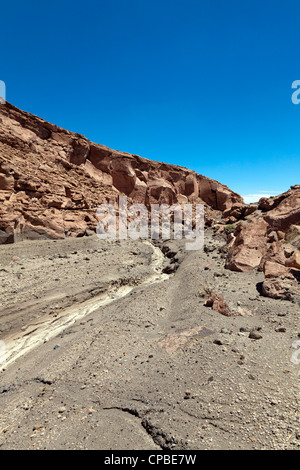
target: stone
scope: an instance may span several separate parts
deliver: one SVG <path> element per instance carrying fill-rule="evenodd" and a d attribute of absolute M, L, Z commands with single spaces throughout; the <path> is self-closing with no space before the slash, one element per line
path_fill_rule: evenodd
<path fill-rule="evenodd" d="M 215 339 L 213 342 L 214 344 L 219 345 L 223 345 L 224 343 L 219 339 Z"/>
<path fill-rule="evenodd" d="M 14 177 L 11 175 L 7 175 L 0 173 L 0 190 L 11 191 L 13 191 L 14 187 Z"/>
<path fill-rule="evenodd" d="M 286 234 L 285 238 L 287 242 L 292 244 L 293 245 L 297 248 L 300 249 L 300 225 L 291 225 L 289 228 L 289 229 Z"/>
<path fill-rule="evenodd" d="M 268 224 L 270 228 L 277 231 L 279 230 L 285 233 L 289 231 L 291 225 L 296 225 L 300 220 L 300 189 L 290 190 L 277 197 L 277 199 L 274 199 L 273 208 L 264 215 L 264 219 Z"/>
<path fill-rule="evenodd" d="M 259 266 L 264 255 L 267 249 L 267 223 L 262 218 L 244 223 L 236 228 L 237 233 L 228 253 L 225 267 L 230 270 L 244 272 L 249 271 Z"/>
<path fill-rule="evenodd" d="M 295 252 L 291 257 L 286 260 L 286 266 L 300 270 L 300 252 Z"/>
<path fill-rule="evenodd" d="M 254 213 L 258 208 L 258 204 L 254 203 L 252 203 L 247 205 L 246 205 L 244 209 L 244 217 L 247 217 Z"/>
<path fill-rule="evenodd" d="M 266 278 L 276 277 L 279 276 L 288 276 L 290 273 L 290 269 L 284 265 L 281 264 L 273 261 L 266 261 L 264 265 L 264 266 L 263 270 Z"/>
<path fill-rule="evenodd" d="M 222 297 L 218 294 L 217 294 L 213 291 L 211 291 L 208 298 L 204 303 L 204 306 L 210 307 L 215 311 L 222 314 L 223 315 L 228 316 L 230 315 L 230 311 L 228 306 Z"/>
<path fill-rule="evenodd" d="M 249 337 L 249 338 L 257 340 L 262 338 L 262 334 L 260 333 L 256 330 L 252 330 L 251 332 L 250 330 Z"/>
<path fill-rule="evenodd" d="M 270 278 L 266 278 L 262 284 L 262 295 L 272 298 L 277 299 L 292 300 L 293 295 L 300 295 L 300 291 L 299 286 L 295 278 L 288 279 L 279 277 L 272 277 Z"/>

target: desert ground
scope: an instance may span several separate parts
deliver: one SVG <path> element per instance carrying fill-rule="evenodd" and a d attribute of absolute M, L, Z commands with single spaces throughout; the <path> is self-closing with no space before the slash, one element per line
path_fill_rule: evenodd
<path fill-rule="evenodd" d="M 186 251 L 184 240 L 146 241 L 141 240 L 105 241 L 94 236 L 56 240 L 35 240 L 0 246 L 0 339 L 5 346 L 6 358 L 0 373 L 0 449 L 80 449 L 123 450 L 154 449 L 158 450 L 265 449 L 300 449 L 299 415 L 300 369 L 295 342 L 300 339 L 299 304 L 294 299 L 284 300 L 268 298 L 260 295 L 264 274 L 258 271 L 235 272 L 224 269 L 225 238 L 206 228 L 204 249 L 197 251 Z M 212 289 L 220 294 L 234 313 L 225 316 L 204 303 Z"/>

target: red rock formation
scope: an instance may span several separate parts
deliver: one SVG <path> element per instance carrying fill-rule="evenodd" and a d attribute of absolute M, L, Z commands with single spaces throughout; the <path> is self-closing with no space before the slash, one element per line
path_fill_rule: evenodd
<path fill-rule="evenodd" d="M 261 218 L 244 223 L 238 226 L 235 235 L 235 239 L 230 249 L 226 264 L 226 268 L 231 270 L 244 272 L 259 267 L 261 260 L 265 253 L 267 248 L 267 239 L 266 237 L 268 224 Z"/>
<path fill-rule="evenodd" d="M 270 210 L 264 215 L 264 218 L 268 224 L 270 228 L 274 231 L 281 231 L 286 233 L 293 224 L 300 224 L 300 185 L 295 186 L 287 192 L 273 199 L 273 203 Z"/>
<path fill-rule="evenodd" d="M 204 303 L 204 306 L 210 307 L 215 311 L 221 314 L 226 316 L 230 316 L 231 314 L 230 310 L 227 304 L 221 295 L 218 294 L 213 291 L 211 291 L 208 298 Z"/>
<path fill-rule="evenodd" d="M 242 198 L 222 184 L 182 167 L 156 162 L 93 143 L 80 134 L 73 133 L 20 110 L 7 103 L 0 107 L 0 243 L 12 242 L 26 238 L 63 238 L 67 236 L 82 236 L 90 230 L 95 230 L 97 224 L 96 209 L 101 203 L 116 203 L 119 194 L 127 195 L 129 203 L 142 203 L 148 206 L 153 203 L 205 203 L 207 220 L 213 210 L 219 211 L 228 210 L 235 204 L 243 205 Z"/>
<path fill-rule="evenodd" d="M 236 271 L 246 271 L 256 268 L 264 272 L 265 279 L 262 285 L 262 294 L 269 297 L 287 299 L 300 294 L 299 282 L 300 278 L 300 255 L 299 251 L 300 243 L 300 185 L 295 185 L 288 191 L 278 196 L 270 198 L 262 198 L 254 211 L 251 211 L 250 219 L 244 215 L 248 212 L 243 209 L 243 214 L 247 220 L 239 222 L 228 246 L 229 250 L 226 264 L 226 268 Z M 228 211 L 224 211 L 223 215 L 227 217 L 234 211 L 234 206 Z"/>

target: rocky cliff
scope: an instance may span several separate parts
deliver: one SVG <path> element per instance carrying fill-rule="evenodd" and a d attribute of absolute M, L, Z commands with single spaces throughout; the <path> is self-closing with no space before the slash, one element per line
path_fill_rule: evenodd
<path fill-rule="evenodd" d="M 153 203 L 204 203 L 206 208 L 206 219 L 209 224 L 210 216 L 215 211 L 230 211 L 233 206 L 244 207 L 242 198 L 222 184 L 182 167 L 153 161 L 134 155 L 114 150 L 90 141 L 82 135 L 68 131 L 6 103 L 0 106 L 0 243 L 10 243 L 24 239 L 47 238 L 63 238 L 69 236 L 82 236 L 95 230 L 97 224 L 96 209 L 101 203 L 116 203 L 119 195 L 127 195 L 129 203 L 142 203 L 149 207 Z"/>
<path fill-rule="evenodd" d="M 237 205 L 223 212 L 227 222 L 233 222 L 232 230 L 227 239 L 229 249 L 225 266 L 230 270 L 244 272 L 256 269 L 264 272 L 265 279 L 261 287 L 262 294 L 269 297 L 283 299 L 292 299 L 296 296 L 300 297 L 300 290 L 299 286 L 300 274 L 300 185 L 293 185 L 289 190 L 278 196 L 260 199 L 257 204 L 252 204 L 247 206 Z"/>

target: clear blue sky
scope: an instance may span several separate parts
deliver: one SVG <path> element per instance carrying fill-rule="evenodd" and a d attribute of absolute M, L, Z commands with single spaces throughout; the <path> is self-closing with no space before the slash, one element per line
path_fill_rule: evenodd
<path fill-rule="evenodd" d="M 72 131 L 79 132 L 95 142 L 151 159 L 185 166 L 225 184 L 242 195 L 279 193 L 300 182 L 300 106 L 292 103 L 292 82 L 300 79 L 300 0 L 80 0 L 24 1 L 16 0 L 0 5 L 1 25 L 0 30 L 1 46 L 0 79 L 6 82 L 8 102 Z"/>

